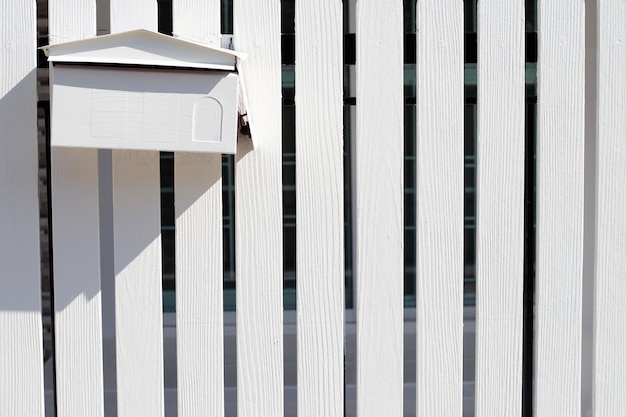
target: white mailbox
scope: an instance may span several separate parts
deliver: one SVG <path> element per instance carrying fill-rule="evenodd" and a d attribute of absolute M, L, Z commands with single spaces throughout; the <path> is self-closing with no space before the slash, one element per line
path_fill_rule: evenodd
<path fill-rule="evenodd" d="M 43 47 L 51 65 L 51 146 L 198 152 L 235 153 L 238 123 L 240 86 L 235 64 L 242 56 L 234 51 L 193 43 L 146 30 L 125 32 Z"/>

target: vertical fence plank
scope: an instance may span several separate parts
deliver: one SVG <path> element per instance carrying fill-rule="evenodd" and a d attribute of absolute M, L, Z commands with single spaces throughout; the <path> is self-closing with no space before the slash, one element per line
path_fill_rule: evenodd
<path fill-rule="evenodd" d="M 196 154 L 177 152 L 175 156 L 174 190 L 175 194 L 176 224 L 176 314 L 178 417 L 207 415 L 219 417 L 224 415 L 224 353 L 223 330 L 223 277 L 222 172 L 220 155 Z M 175 36 L 197 42 L 219 46 L 220 25 L 220 0 L 174 0 L 173 5 L 173 29 Z"/>
<path fill-rule="evenodd" d="M 0 6 L 0 124 L 0 240 L 0 326 L 2 333 L 0 345 L 0 417 L 25 416 L 43 416 L 44 410 L 43 393 L 43 361 L 41 303 L 41 288 L 38 207 L 38 186 L 36 111 L 36 15 L 35 2 L 2 2 Z"/>
<path fill-rule="evenodd" d="M 247 87 L 249 111 L 253 125 L 253 142 L 240 137 L 235 173 L 236 219 L 236 257 L 237 291 L 236 295 L 238 412 L 239 417 L 263 415 L 281 417 L 284 412 L 283 373 L 283 311 L 282 298 L 283 276 L 281 125 L 280 0 L 242 0 L 234 3 L 234 44 L 237 49 L 250 54 L 241 67 L 241 74 Z"/>
<path fill-rule="evenodd" d="M 112 150 L 112 181 L 114 236 L 116 352 L 117 386 L 117 411 L 119 417 L 140 416 L 162 416 L 164 412 L 164 398 L 162 304 L 162 283 L 159 152 L 153 151 L 136 151 Z M 157 2 L 152 0 L 145 0 L 129 2 L 125 0 L 111 0 L 111 33 L 141 28 L 156 30 L 157 22 Z"/>
<path fill-rule="evenodd" d="M 116 33 L 143 28 L 148 30 L 157 31 L 157 21 L 158 15 L 157 0 L 136 0 L 132 1 L 122 0 L 108 0 L 110 4 L 110 29 L 111 33 Z"/>
<path fill-rule="evenodd" d="M 622 0 L 598 1 L 598 72 L 597 191 L 597 211 L 595 292 L 594 393 L 594 415 L 598 417 L 626 415 L 626 363 L 624 359 L 626 355 L 626 286 L 626 216 L 624 210 L 626 204 L 626 1 Z"/>
<path fill-rule="evenodd" d="M 503 2 L 496 0 L 481 0 L 478 4 L 478 98 L 477 185 L 477 312 L 476 335 L 476 416 L 481 417 L 493 416 L 504 417 L 519 416 L 521 412 L 522 372 L 523 277 L 524 235 L 524 116 L 525 112 L 524 69 L 524 1 L 520 0 Z"/>
<path fill-rule="evenodd" d="M 582 267 L 584 174 L 584 0 L 539 1 L 538 115 L 537 158 L 537 187 L 535 337 L 535 416 L 580 416 L 582 300 Z"/>
<path fill-rule="evenodd" d="M 396 0 L 360 1 L 356 3 L 357 23 L 357 69 L 357 122 L 357 135 L 355 144 L 356 248 L 355 271 L 357 330 L 357 415 L 362 416 L 401 416 L 403 412 L 403 112 L 403 12 L 402 1 Z"/>
<path fill-rule="evenodd" d="M 173 0 L 173 36 L 205 44 L 216 47 L 220 47 L 220 15 L 220 0 Z"/>
<path fill-rule="evenodd" d="M 463 3 L 444 0 L 425 0 L 417 3 L 417 93 L 417 160 L 416 164 L 417 198 L 417 260 L 416 293 L 417 393 L 417 416 L 458 416 L 462 415 L 463 343 L 463 224 L 464 187 L 463 110 Z"/>
<path fill-rule="evenodd" d="M 143 152 L 114 150 L 112 155 L 113 165 L 113 201 L 115 256 L 115 294 L 117 394 L 118 417 L 137 416 L 163 416 L 163 359 L 160 213 L 159 164 L 159 152 L 147 151 Z"/>
<path fill-rule="evenodd" d="M 337 416 L 343 414 L 343 344 L 344 286 L 343 142 L 342 133 L 342 3 L 338 0 L 297 3 L 295 8 L 296 44 L 296 150 L 297 248 L 298 373 L 298 416 Z"/>
<path fill-rule="evenodd" d="M 221 180 L 221 155 L 175 153 L 176 232 L 176 314 L 178 402 L 179 417 L 201 415 L 224 416 L 223 295 L 222 221 Z"/>
<path fill-rule="evenodd" d="M 102 313 L 100 281 L 99 208 L 98 187 L 98 158 L 96 149 L 53 148 L 51 156 L 52 208 L 54 259 L 55 353 L 56 367 L 57 415 L 62 416 L 91 415 L 96 417 L 104 415 L 102 340 Z M 49 28 L 51 44 L 86 38 L 96 34 L 96 6 L 93 0 L 81 1 L 49 1 Z M 52 125 L 54 135 L 54 119 Z"/>

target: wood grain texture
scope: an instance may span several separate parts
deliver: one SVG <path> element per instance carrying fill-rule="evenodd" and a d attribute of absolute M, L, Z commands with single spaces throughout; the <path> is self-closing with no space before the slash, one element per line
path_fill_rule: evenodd
<path fill-rule="evenodd" d="M 297 3 L 295 8 L 296 44 L 296 124 L 297 276 L 297 306 L 298 416 L 338 416 L 344 413 L 344 364 L 343 321 L 345 304 L 344 275 L 343 150 L 342 123 L 343 111 L 342 88 L 343 69 L 342 42 L 342 2 L 338 0 Z"/>
<path fill-rule="evenodd" d="M 159 153 L 155 151 L 132 151 L 114 150 L 112 154 L 113 172 L 112 186 L 113 193 L 114 237 L 116 325 L 117 412 L 119 417 L 138 416 L 162 416 L 164 411 L 163 386 L 163 363 L 161 258 L 160 207 Z"/>
<path fill-rule="evenodd" d="M 96 0 L 48 0 L 48 34 L 50 44 L 55 44 L 92 37 L 96 35 Z"/>
<path fill-rule="evenodd" d="M 593 390 L 594 416 L 598 417 L 626 415 L 626 360 L 626 302 L 626 215 L 624 209 L 626 205 L 626 74 L 626 1 L 622 0 L 598 1 L 598 55 L 597 60 L 598 82 L 597 181 L 595 301 L 594 344 L 594 386 Z"/>
<path fill-rule="evenodd" d="M 356 205 L 355 276 L 357 327 L 357 416 L 403 416 L 403 167 L 403 11 L 402 0 L 369 1 L 357 1 L 356 88 L 357 110 L 355 150 L 355 201 Z"/>
<path fill-rule="evenodd" d="M 117 405 L 118 417 L 143 416 L 159 417 L 164 415 L 164 401 L 162 292 L 161 226 L 160 207 L 160 162 L 159 153 L 155 151 L 135 151 L 113 150 L 112 155 L 112 185 L 114 236 L 115 302 Z M 143 28 L 157 31 L 157 3 L 152 0 L 143 0 L 130 2 L 123 0 L 111 0 L 111 33 Z"/>
<path fill-rule="evenodd" d="M 524 153 L 525 149 L 524 126 L 525 103 L 524 54 L 524 0 L 503 1 L 481 0 L 478 5 L 478 86 L 477 189 L 477 229 L 476 372 L 476 417 L 518 417 L 521 412 L 522 372 L 523 278 L 524 238 Z"/>
<path fill-rule="evenodd" d="M 224 353 L 223 330 L 223 278 L 221 160 L 220 155 L 175 153 L 176 242 L 176 309 L 178 415 L 182 417 L 203 415 L 224 416 Z"/>
<path fill-rule="evenodd" d="M 157 0 L 108 0 L 110 3 L 110 33 L 118 33 L 142 28 L 157 32 Z"/>
<path fill-rule="evenodd" d="M 174 0 L 172 4 L 173 14 L 173 35 L 176 37 L 217 47 L 220 47 L 220 0 Z"/>
<path fill-rule="evenodd" d="M 239 417 L 259 416 L 263 415 L 280 417 L 284 414 L 283 325 L 283 307 L 282 303 L 283 269 L 281 115 L 280 0 L 242 0 L 234 3 L 234 45 L 237 50 L 249 53 L 248 59 L 240 65 L 240 74 L 247 86 L 248 108 L 255 124 L 253 143 L 244 137 L 239 138 L 235 172 L 235 188 L 236 209 L 235 224 L 237 289 L 236 300 L 237 340 L 237 404 Z"/>
<path fill-rule="evenodd" d="M 584 107 L 585 103 L 584 58 L 584 14 L 585 2 L 581 0 L 539 1 L 538 115 L 537 130 L 537 188 L 535 326 L 535 413 L 536 417 L 569 416 L 581 416 L 581 372 L 582 300 L 584 173 Z"/>
<path fill-rule="evenodd" d="M 463 239 L 464 234 L 463 211 L 464 207 L 463 90 L 463 3 L 444 0 L 425 0 L 417 3 L 417 152 L 416 171 L 417 191 L 417 255 L 416 298 L 417 313 L 416 360 L 417 416 L 461 416 L 463 407 Z"/>
<path fill-rule="evenodd" d="M 51 153 L 52 215 L 54 258 L 54 280 L 56 388 L 56 406 L 58 416 L 90 415 L 96 417 L 104 415 L 102 331 L 102 305 L 101 301 L 98 176 L 98 158 L 96 149 L 53 148 Z M 96 35 L 96 6 L 93 0 L 81 1 L 51 1 L 48 6 L 50 43 L 60 43 Z"/>
<path fill-rule="evenodd" d="M 52 148 L 52 206 L 54 265 L 56 392 L 57 416 L 89 415 L 98 417 L 104 415 L 102 339 L 102 312 L 100 278 L 100 258 L 98 204 L 98 163 L 97 150 L 62 148 Z"/>
<path fill-rule="evenodd" d="M 224 353 L 223 330 L 223 246 L 222 207 L 222 171 L 220 155 L 197 154 L 177 152 L 175 156 L 174 190 L 175 194 L 176 224 L 176 306 L 178 417 L 207 415 L 218 417 L 224 415 Z M 220 26 L 220 0 L 174 0 L 173 5 L 173 29 L 176 36 L 193 41 L 219 46 Z"/>
<path fill-rule="evenodd" d="M 43 382 L 43 367 L 39 225 L 36 111 L 36 13 L 35 2 L 0 2 L 0 127 L 0 241 L 0 332 L 0 417 L 28 416 L 41 417 L 44 413 Z"/>

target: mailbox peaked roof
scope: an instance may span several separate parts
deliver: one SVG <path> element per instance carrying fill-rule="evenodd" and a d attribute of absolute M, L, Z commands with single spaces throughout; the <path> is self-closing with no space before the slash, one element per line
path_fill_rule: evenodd
<path fill-rule="evenodd" d="M 245 55 L 231 50 L 209 46 L 180 39 L 143 29 L 131 31 L 73 41 L 46 46 L 42 48 L 51 62 L 134 65 L 230 70 L 234 70 L 238 59 L 244 59 Z"/>

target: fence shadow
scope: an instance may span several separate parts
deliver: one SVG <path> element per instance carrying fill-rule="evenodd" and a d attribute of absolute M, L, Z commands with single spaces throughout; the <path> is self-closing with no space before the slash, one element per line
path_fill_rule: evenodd
<path fill-rule="evenodd" d="M 36 70 L 32 70 L 10 88 L 0 99 L 0 272 L 0 312 L 35 312 L 41 315 L 41 283 L 39 229 L 39 214 L 37 166 L 38 159 L 36 117 Z M 10 77 L 16 74 L 4 74 L 3 85 L 11 84 Z"/>

